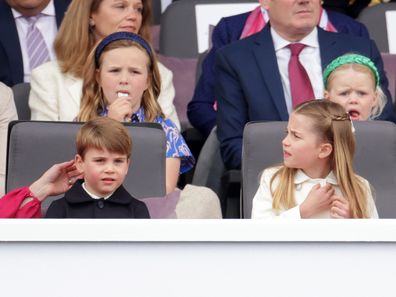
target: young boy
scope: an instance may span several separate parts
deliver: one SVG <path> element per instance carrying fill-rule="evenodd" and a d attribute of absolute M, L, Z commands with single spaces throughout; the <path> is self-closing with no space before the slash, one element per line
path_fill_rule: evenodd
<path fill-rule="evenodd" d="M 146 205 L 142 202 L 132 197 L 125 189 L 122 184 L 127 174 L 131 155 L 132 143 L 127 131 L 123 125 L 117 121 L 105 117 L 95 119 L 84 124 L 77 133 L 76 142 L 77 154 L 75 158 L 76 167 L 84 173 L 84 182 L 77 181 L 74 185 L 61 199 L 52 202 L 46 214 L 46 218 L 149 218 L 149 213 Z"/>

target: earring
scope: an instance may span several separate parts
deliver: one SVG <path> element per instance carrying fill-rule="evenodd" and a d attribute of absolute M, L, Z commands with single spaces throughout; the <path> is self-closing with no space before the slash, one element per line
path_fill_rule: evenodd
<path fill-rule="evenodd" d="M 90 27 L 94 27 L 95 25 L 95 23 L 93 19 L 91 17 L 89 20 L 89 25 Z"/>

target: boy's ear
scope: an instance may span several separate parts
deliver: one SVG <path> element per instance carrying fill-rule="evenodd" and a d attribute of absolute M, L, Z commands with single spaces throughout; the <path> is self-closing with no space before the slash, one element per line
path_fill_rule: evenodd
<path fill-rule="evenodd" d="M 319 158 L 323 159 L 329 157 L 331 154 L 333 150 L 333 148 L 331 144 L 329 143 L 324 143 L 322 144 L 321 145 L 319 154 Z"/>
<path fill-rule="evenodd" d="M 78 170 L 82 172 L 84 171 L 83 168 L 83 164 L 84 162 L 82 157 L 78 154 L 76 154 L 75 157 L 75 164 Z"/>

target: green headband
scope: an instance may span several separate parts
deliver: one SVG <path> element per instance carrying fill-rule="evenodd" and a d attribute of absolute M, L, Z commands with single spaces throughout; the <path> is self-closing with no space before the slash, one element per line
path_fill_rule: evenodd
<path fill-rule="evenodd" d="M 330 75 L 334 70 L 343 65 L 348 64 L 358 64 L 366 66 L 371 70 L 374 75 L 376 81 L 376 85 L 378 86 L 380 81 L 380 78 L 379 73 L 374 63 L 368 58 L 364 56 L 356 54 L 348 54 L 340 56 L 332 61 L 326 68 L 323 73 L 323 80 L 325 88 L 327 87 L 328 79 Z"/>

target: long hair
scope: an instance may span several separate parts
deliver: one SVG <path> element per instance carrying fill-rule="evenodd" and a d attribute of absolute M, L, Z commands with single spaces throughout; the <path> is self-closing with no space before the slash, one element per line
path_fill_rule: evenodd
<path fill-rule="evenodd" d="M 341 105 L 327 100 L 313 100 L 299 105 L 294 111 L 295 114 L 303 115 L 312 119 L 313 127 L 313 131 L 326 142 L 330 143 L 333 148 L 330 158 L 330 165 L 336 177 L 342 193 L 345 198 L 349 201 L 353 218 L 368 218 L 367 194 L 367 190 L 361 178 L 355 174 L 352 163 L 355 151 L 355 138 L 352 129 L 352 125 L 349 116 Z M 294 179 L 297 169 L 282 166 L 271 179 L 270 186 L 273 197 L 273 208 L 277 210 L 288 209 L 294 207 L 296 203 L 294 195 Z M 272 192 L 274 182 L 279 177 L 279 182 Z"/>
<path fill-rule="evenodd" d="M 338 67 L 332 71 L 328 78 L 327 83 L 326 90 L 330 90 L 333 82 L 334 76 L 340 71 L 351 69 L 356 72 L 359 72 L 368 75 L 372 79 L 373 85 L 372 86 L 376 93 L 376 98 L 377 102 L 373 107 L 370 113 L 369 119 L 374 119 L 379 116 L 382 112 L 387 102 L 387 98 L 380 86 L 376 84 L 376 80 L 372 71 L 370 68 L 364 65 L 355 63 L 348 63 L 350 64 L 345 64 Z"/>
<path fill-rule="evenodd" d="M 105 108 L 107 104 L 105 101 L 101 87 L 96 79 L 96 71 L 99 70 L 103 62 L 104 54 L 109 51 L 120 48 L 124 48 L 135 47 L 144 52 L 149 62 L 147 66 L 149 77 L 149 85 L 143 94 L 142 103 L 141 103 L 145 113 L 145 122 L 153 122 L 157 116 L 164 116 L 157 100 L 160 92 L 161 83 L 157 59 L 153 50 L 151 51 L 153 55 L 148 55 L 147 51 L 138 43 L 130 40 L 118 40 L 111 43 L 105 47 L 100 57 L 98 68 L 96 68 L 95 61 L 95 47 L 89 55 L 87 63 L 84 69 L 82 95 L 80 110 L 77 119 L 80 121 L 88 121 L 97 117 L 99 112 Z"/>
<path fill-rule="evenodd" d="M 73 0 L 70 4 L 65 15 L 54 42 L 54 50 L 59 64 L 63 73 L 69 73 L 81 79 L 83 75 L 83 68 L 87 60 L 89 54 L 97 41 L 95 37 L 94 31 L 89 24 L 89 19 L 91 14 L 97 12 L 103 0 Z M 150 42 L 151 38 L 150 30 L 152 17 L 151 4 L 151 0 L 142 0 L 143 7 L 142 16 L 142 22 L 141 27 L 138 33 L 145 39 Z"/>

